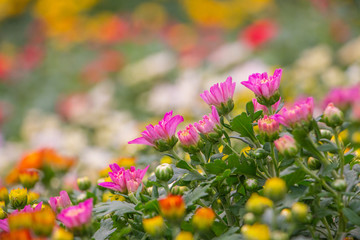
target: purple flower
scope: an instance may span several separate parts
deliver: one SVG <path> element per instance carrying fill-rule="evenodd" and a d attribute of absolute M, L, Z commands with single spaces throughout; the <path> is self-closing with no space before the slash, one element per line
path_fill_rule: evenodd
<path fill-rule="evenodd" d="M 272 141 L 278 138 L 279 130 L 279 124 L 272 115 L 269 117 L 265 115 L 264 118 L 258 120 L 258 125 L 260 134 L 264 137 L 265 141 Z"/>
<path fill-rule="evenodd" d="M 208 138 L 208 140 L 217 141 L 222 135 L 222 130 L 221 128 L 219 115 L 217 111 L 216 107 L 212 106 L 212 113 L 208 115 L 203 116 L 203 119 L 196 123 L 194 123 L 194 125 L 198 131 Z"/>
<path fill-rule="evenodd" d="M 180 130 L 177 134 L 183 149 L 184 149 L 184 151 L 191 153 L 197 152 L 199 151 L 200 143 L 201 145 L 200 136 L 198 132 L 197 132 L 195 127 L 191 124 L 184 129 L 186 130 Z"/>
<path fill-rule="evenodd" d="M 142 137 L 133 140 L 127 143 L 132 144 L 143 144 L 155 147 L 158 151 L 166 151 L 172 149 L 177 142 L 177 138 L 175 137 L 176 129 L 179 124 L 184 121 L 183 117 L 179 115 L 172 117 L 172 110 L 164 115 L 164 117 L 159 123 L 159 124 L 154 126 L 150 124 L 146 126 L 146 130 L 141 133 Z"/>
<path fill-rule="evenodd" d="M 254 107 L 254 112 L 256 112 L 262 110 L 264 115 L 269 113 L 268 108 L 264 105 L 259 104 L 256 99 L 255 97 L 253 100 L 252 98 L 252 102 Z M 271 108 L 273 112 L 274 113 L 275 113 L 279 106 L 281 102 L 281 96 L 279 100 L 280 101 L 277 101 L 273 106 L 272 104 Z"/>
<path fill-rule="evenodd" d="M 83 202 L 82 202 L 75 206 L 71 206 L 67 208 L 62 210 L 57 216 L 58 220 L 62 222 L 66 227 L 70 229 L 79 228 L 90 223 L 91 221 L 91 217 L 93 205 L 93 199 L 91 198 Z"/>
<path fill-rule="evenodd" d="M 111 178 L 112 182 L 105 182 L 99 183 L 100 186 L 117 191 L 124 193 L 135 192 L 138 188 L 142 182 L 142 180 L 149 166 L 148 166 L 144 169 L 137 169 L 137 171 L 133 165 L 130 169 L 126 170 L 122 167 L 115 163 L 114 163 L 109 165 L 109 166 L 112 171 L 113 172 L 109 172 L 109 177 Z"/>
<path fill-rule="evenodd" d="M 249 76 L 249 80 L 241 82 L 242 86 L 243 85 L 252 91 L 253 91 L 256 96 L 259 103 L 263 105 L 269 106 L 272 105 L 278 101 L 280 97 L 279 93 L 279 89 L 282 72 L 282 69 L 276 69 L 273 75 L 274 76 L 268 76 L 267 72 L 261 73 L 255 73 Z"/>
<path fill-rule="evenodd" d="M 231 77 L 228 77 L 225 82 L 215 84 L 210 88 L 210 92 L 206 90 L 204 93 L 200 94 L 201 98 L 209 105 L 211 106 L 215 106 L 219 112 L 219 113 L 224 115 L 229 113 L 230 112 L 231 112 L 234 107 L 233 99 L 233 95 L 235 90 L 236 83 L 235 82 L 233 83 Z"/>
<path fill-rule="evenodd" d="M 309 97 L 304 101 L 296 103 L 293 107 L 288 109 L 284 107 L 281 112 L 281 114 L 276 114 L 275 117 L 276 120 L 285 126 L 291 128 L 307 126 L 310 121 L 312 118 L 314 106 L 313 98 Z"/>
<path fill-rule="evenodd" d="M 0 219 L 0 228 L 2 231 L 9 232 L 9 227 L 8 220 L 7 218 L 5 219 Z"/>
<path fill-rule="evenodd" d="M 49 205 L 50 205 L 54 212 L 56 212 L 60 209 L 66 208 L 70 206 L 71 204 L 71 202 L 67 192 L 65 191 L 61 191 L 60 194 L 60 196 L 52 197 L 50 197 L 49 201 Z"/>

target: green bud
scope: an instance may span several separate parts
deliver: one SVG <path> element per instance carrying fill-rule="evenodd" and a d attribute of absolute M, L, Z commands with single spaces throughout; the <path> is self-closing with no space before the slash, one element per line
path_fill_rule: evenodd
<path fill-rule="evenodd" d="M 160 165 L 155 169 L 155 172 L 156 178 L 160 181 L 166 182 L 170 180 L 173 177 L 174 173 L 172 168 L 170 164 L 165 163 Z"/>
<path fill-rule="evenodd" d="M 79 178 L 77 180 L 77 184 L 80 190 L 84 191 L 88 190 L 91 186 L 91 183 L 88 177 L 86 175 L 85 177 Z"/>
<path fill-rule="evenodd" d="M 342 111 L 334 106 L 333 103 L 329 103 L 325 110 L 324 109 L 323 119 L 327 126 L 328 125 L 330 127 L 334 127 L 339 126 L 343 123 L 344 119 L 344 115 Z"/>
<path fill-rule="evenodd" d="M 293 204 L 291 210 L 292 215 L 296 221 L 302 222 L 306 222 L 307 221 L 308 207 L 306 204 L 299 202 L 297 202 Z"/>
<path fill-rule="evenodd" d="M 82 193 L 78 195 L 76 201 L 77 199 L 77 203 L 79 203 L 85 201 L 87 198 L 87 194 L 86 193 Z"/>
<path fill-rule="evenodd" d="M 173 186 L 171 189 L 171 194 L 176 195 L 180 195 L 182 196 L 185 192 L 189 190 L 188 187 L 184 186 L 180 186 L 176 185 L 177 186 Z"/>
<path fill-rule="evenodd" d="M 339 191 L 343 191 L 345 190 L 347 185 L 345 180 L 343 179 L 335 179 L 337 180 L 333 181 L 332 186 L 335 190 Z"/>
<path fill-rule="evenodd" d="M 273 240 L 287 240 L 289 239 L 289 235 L 287 233 L 280 231 L 274 231 L 273 233 L 272 231 L 271 238 Z"/>
<path fill-rule="evenodd" d="M 0 219 L 4 219 L 7 218 L 7 214 L 1 207 L 0 209 Z"/>
<path fill-rule="evenodd" d="M 332 138 L 333 134 L 330 130 L 324 129 L 322 129 L 320 130 L 321 138 L 324 138 L 330 140 Z"/>
<path fill-rule="evenodd" d="M 308 167 L 312 170 L 316 170 L 320 169 L 321 165 L 320 161 L 318 159 L 311 157 L 309 157 L 307 161 Z"/>
<path fill-rule="evenodd" d="M 14 189 L 10 191 L 9 197 L 11 206 L 16 209 L 20 209 L 24 208 L 27 203 L 27 189 L 23 189 L 17 188 L 19 189 Z"/>
<path fill-rule="evenodd" d="M 260 148 L 256 149 L 256 150 L 252 152 L 252 156 L 256 159 L 262 159 L 268 156 L 268 152 L 265 150 L 261 148 Z"/>
<path fill-rule="evenodd" d="M 287 222 L 290 222 L 292 219 L 292 214 L 290 209 L 286 208 L 284 209 L 280 212 L 280 216 L 284 218 Z"/>
<path fill-rule="evenodd" d="M 248 213 L 246 213 L 243 218 L 244 219 L 244 223 L 249 225 L 253 225 L 256 221 L 256 217 L 255 214 L 254 214 L 250 212 Z"/>
<path fill-rule="evenodd" d="M 249 191 L 253 191 L 257 189 L 258 185 L 258 183 L 256 179 L 252 178 L 249 178 L 245 180 L 245 188 Z"/>

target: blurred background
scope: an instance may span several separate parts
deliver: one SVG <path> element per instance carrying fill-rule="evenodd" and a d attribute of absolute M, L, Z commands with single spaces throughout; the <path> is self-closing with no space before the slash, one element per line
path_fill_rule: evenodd
<path fill-rule="evenodd" d="M 11 167 L 30 151 L 46 148 L 50 148 L 79 162 L 77 170 L 85 165 L 89 168 L 98 169 L 106 166 L 109 162 L 124 156 L 134 156 L 139 149 L 159 157 L 151 149 L 140 146 L 126 145 L 128 141 L 138 137 L 147 124 L 159 121 L 166 112 L 172 110 L 186 119 L 184 125 L 196 121 L 210 110 L 198 95 L 215 83 L 225 80 L 227 76 L 232 76 L 237 85 L 235 97 L 236 105 L 234 115 L 242 111 L 245 105 L 254 95 L 239 84 L 253 72 L 272 71 L 280 67 L 284 69 L 281 86 L 282 94 L 287 102 L 303 96 L 313 95 L 320 107 L 323 98 L 331 88 L 356 84 L 360 82 L 360 0 L 301 0 L 297 1 L 279 0 L 153 0 L 146 1 L 84 0 L 0 0 L 0 117 L 1 131 L 0 154 L 0 169 Z M 8 173 L 3 170 L 2 178 Z M 153 156 L 148 154 L 147 160 Z"/>

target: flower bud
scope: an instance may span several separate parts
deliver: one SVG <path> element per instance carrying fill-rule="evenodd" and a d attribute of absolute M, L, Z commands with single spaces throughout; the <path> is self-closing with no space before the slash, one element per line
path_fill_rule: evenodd
<path fill-rule="evenodd" d="M 273 202 L 269 199 L 265 197 L 259 196 L 258 194 L 254 193 L 253 193 L 245 205 L 246 210 L 249 212 L 251 212 L 257 215 L 261 215 L 265 210 L 266 208 L 271 207 L 273 206 Z"/>
<path fill-rule="evenodd" d="M 155 172 L 156 178 L 160 181 L 166 182 L 170 180 L 173 176 L 174 172 L 173 171 L 172 166 L 166 163 L 159 165 L 155 170 Z"/>
<path fill-rule="evenodd" d="M 91 186 L 91 182 L 87 176 L 83 177 L 77 179 L 77 184 L 80 190 L 84 191 L 88 190 Z"/>
<path fill-rule="evenodd" d="M 294 138 L 288 135 L 285 135 L 274 141 L 274 143 L 276 148 L 279 152 L 281 154 L 288 157 L 292 157 L 296 155 L 299 150 Z"/>
<path fill-rule="evenodd" d="M 319 160 L 315 158 L 311 157 L 309 157 L 307 162 L 308 166 L 311 170 L 316 170 L 320 168 L 321 166 L 321 164 Z"/>
<path fill-rule="evenodd" d="M 0 190 L 0 201 L 3 201 L 7 204 L 9 202 L 9 198 L 8 191 L 6 187 L 1 187 Z"/>
<path fill-rule="evenodd" d="M 191 232 L 181 231 L 177 236 L 175 239 L 176 240 L 193 240 L 193 234 Z"/>
<path fill-rule="evenodd" d="M 264 195 L 274 201 L 277 201 L 283 199 L 287 191 L 287 189 L 285 181 L 280 178 L 276 177 L 275 177 L 267 180 L 264 186 Z"/>
<path fill-rule="evenodd" d="M 271 116 L 269 117 L 265 115 L 264 118 L 258 120 L 258 122 L 259 132 L 266 142 L 271 142 L 277 139 L 279 135 L 279 123 Z"/>
<path fill-rule="evenodd" d="M 19 189 L 15 189 L 11 190 L 11 191 L 9 195 L 10 203 L 13 208 L 20 209 L 24 208 L 24 207 L 27 203 L 27 189 L 23 189 L 17 188 Z"/>
<path fill-rule="evenodd" d="M 8 220 L 9 228 L 11 231 L 20 229 L 25 228 L 30 228 L 32 224 L 32 213 L 30 212 L 19 212 L 11 214 L 8 216 Z"/>
<path fill-rule="evenodd" d="M 255 223 L 254 225 L 243 225 L 247 227 L 245 228 L 243 227 L 241 231 L 243 234 L 245 240 L 252 240 L 257 239 L 270 240 L 270 230 L 268 226 L 264 224 Z M 261 238 L 258 237 L 261 236 Z"/>
<path fill-rule="evenodd" d="M 292 215 L 294 218 L 296 220 L 300 222 L 306 222 L 307 218 L 308 210 L 308 206 L 306 204 L 299 202 L 297 202 L 293 204 L 291 210 Z"/>
<path fill-rule="evenodd" d="M 171 194 L 176 195 L 180 195 L 181 197 L 184 193 L 185 192 L 189 190 L 188 187 L 184 186 L 180 186 L 176 185 L 177 186 L 173 186 L 171 189 Z"/>
<path fill-rule="evenodd" d="M 333 137 L 333 133 L 329 130 L 325 129 L 321 129 L 320 132 L 321 138 L 324 138 L 329 140 Z"/>
<path fill-rule="evenodd" d="M 34 187 L 35 185 L 39 180 L 39 174 L 36 170 L 32 170 L 28 169 L 20 173 L 19 178 L 21 183 L 24 187 L 25 188 L 30 189 Z"/>
<path fill-rule="evenodd" d="M 63 228 L 59 227 L 57 227 L 53 233 L 53 236 L 52 234 L 51 240 L 73 240 L 73 238 L 74 238 L 72 233 L 67 231 Z"/>
<path fill-rule="evenodd" d="M 273 233 L 272 231 L 271 238 L 273 240 L 287 240 L 289 239 L 289 235 L 287 233 L 280 231 L 274 231 Z"/>
<path fill-rule="evenodd" d="M 253 191 L 257 189 L 258 187 L 258 183 L 256 179 L 253 178 L 249 178 L 245 180 L 245 188 L 249 191 Z"/>
<path fill-rule="evenodd" d="M 27 197 L 27 204 L 32 204 L 36 202 L 36 200 L 38 200 L 40 196 L 39 194 L 31 191 L 29 191 Z"/>
<path fill-rule="evenodd" d="M 185 151 L 189 153 L 194 153 L 199 152 L 203 144 L 200 138 L 200 136 L 198 132 L 196 131 L 195 127 L 191 124 L 184 129 L 186 130 L 182 130 L 177 133 L 182 147 L 184 150 Z"/>
<path fill-rule="evenodd" d="M 37 211 L 33 212 L 32 217 L 33 218 L 32 227 L 33 232 L 38 236 L 47 237 L 51 235 L 53 228 L 55 224 L 55 215 L 53 211 L 49 208 L 46 208 L 39 211 Z"/>
<path fill-rule="evenodd" d="M 152 236 L 160 236 L 164 232 L 165 226 L 164 220 L 161 216 L 157 216 L 152 218 L 147 219 L 143 219 L 143 226 L 145 231 Z"/>
<path fill-rule="evenodd" d="M 253 213 L 249 212 L 250 213 L 246 213 L 243 217 L 244 221 L 245 224 L 252 225 L 256 222 L 256 217 Z"/>
<path fill-rule="evenodd" d="M 344 119 L 344 115 L 342 111 L 339 109 L 335 107 L 333 103 L 329 103 L 324 111 L 323 118 L 324 122 L 330 127 L 334 127 L 339 126 L 343 123 Z"/>
<path fill-rule="evenodd" d="M 77 203 L 79 203 L 84 202 L 87 198 L 87 194 L 82 192 L 82 193 L 78 195 L 76 199 Z"/>
<path fill-rule="evenodd" d="M 345 180 L 343 179 L 335 179 L 337 180 L 333 181 L 332 186 L 335 190 L 339 191 L 343 191 L 345 190 L 347 185 Z"/>
<path fill-rule="evenodd" d="M 4 208 L 0 208 L 0 219 L 4 219 L 7 218 L 7 213 L 2 209 Z"/>
<path fill-rule="evenodd" d="M 292 214 L 290 209 L 286 208 L 284 209 L 280 212 L 280 216 L 281 216 L 288 222 L 290 222 L 292 219 Z"/>
<path fill-rule="evenodd" d="M 257 149 L 251 153 L 254 158 L 257 159 L 263 159 L 269 155 L 267 151 L 262 148 L 259 148 Z"/>
<path fill-rule="evenodd" d="M 212 225 L 214 221 L 215 217 L 215 215 L 214 211 L 210 208 L 207 208 L 203 207 L 198 209 L 197 209 L 192 220 L 193 226 L 201 231 L 203 231 L 209 229 Z"/>
<path fill-rule="evenodd" d="M 164 217 L 172 221 L 178 221 L 182 219 L 185 213 L 186 207 L 185 208 L 185 203 L 182 197 L 173 195 L 168 195 L 167 197 L 159 200 L 160 211 Z"/>

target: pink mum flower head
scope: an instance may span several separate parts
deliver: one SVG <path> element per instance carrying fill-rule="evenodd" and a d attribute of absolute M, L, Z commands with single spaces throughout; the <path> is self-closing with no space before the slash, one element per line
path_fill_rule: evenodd
<path fill-rule="evenodd" d="M 309 97 L 304 101 L 296 103 L 293 107 L 288 109 L 284 107 L 281 112 L 281 114 L 277 114 L 274 116 L 277 121 L 287 127 L 291 128 L 308 126 L 308 125 L 311 120 L 313 116 L 314 104 L 313 98 Z"/>
<path fill-rule="evenodd" d="M 279 124 L 272 115 L 269 117 L 265 115 L 264 118 L 258 120 L 258 125 L 260 134 L 264 137 L 265 141 L 269 142 L 274 140 L 278 138 L 279 132 Z"/>
<path fill-rule="evenodd" d="M 353 87 L 343 88 L 333 88 L 325 98 L 323 104 L 324 108 L 330 103 L 332 103 L 343 111 L 347 110 L 347 109 L 360 100 L 360 88 L 357 86 Z"/>
<path fill-rule="evenodd" d="M 295 140 L 292 136 L 286 135 L 285 135 L 274 141 L 275 146 L 277 150 L 278 150 L 280 154 L 291 157 L 296 155 L 298 151 L 299 150 Z"/>
<path fill-rule="evenodd" d="M 183 148 L 186 152 L 194 152 L 199 151 L 200 137 L 199 133 L 197 132 L 195 127 L 191 124 L 184 129 L 186 130 L 181 130 L 177 133 L 178 135 L 178 137 Z"/>
<path fill-rule="evenodd" d="M 133 165 L 130 169 L 126 170 L 122 167 L 115 163 L 114 163 L 109 165 L 109 166 L 112 171 L 113 172 L 109 172 L 109 177 L 111 178 L 112 182 L 103 182 L 98 184 L 99 186 L 124 193 L 134 192 L 137 191 L 138 187 L 141 185 L 143 177 L 144 177 L 149 166 L 148 166 L 144 169 L 137 169 L 137 171 Z"/>
<path fill-rule="evenodd" d="M 259 104 L 256 99 L 255 97 L 253 100 L 252 98 L 252 102 L 254 107 L 254 112 L 256 112 L 262 110 L 264 115 L 269 113 L 268 108 L 264 105 Z M 281 102 L 281 97 L 278 99 L 280 100 L 275 103 L 275 104 L 271 106 L 272 112 L 275 113 L 279 106 Z"/>
<path fill-rule="evenodd" d="M 83 202 L 82 202 L 75 206 L 71 206 L 67 208 L 62 210 L 57 216 L 58 220 L 62 222 L 67 228 L 72 230 L 77 229 L 89 224 L 91 221 L 91 217 L 93 206 L 93 199 L 91 198 Z"/>
<path fill-rule="evenodd" d="M 216 107 L 218 111 L 221 115 L 225 115 L 232 111 L 234 107 L 233 96 L 235 89 L 236 83 L 232 81 L 232 77 L 228 77 L 225 82 L 214 84 L 210 89 L 210 91 L 204 91 L 204 93 L 200 94 L 201 97 L 208 105 Z"/>
<path fill-rule="evenodd" d="M 280 97 L 279 90 L 280 82 L 282 73 L 282 69 L 276 69 L 273 75 L 274 76 L 268 76 L 267 72 L 261 73 L 255 73 L 249 76 L 249 77 L 248 81 L 244 81 L 240 83 L 243 85 L 252 91 L 253 91 L 256 96 L 258 102 L 263 105 L 270 106 L 274 104 L 278 101 Z"/>
<path fill-rule="evenodd" d="M 7 218 L 5 219 L 0 219 L 0 230 L 4 231 L 5 232 L 9 232 L 9 227 L 8 220 Z"/>
<path fill-rule="evenodd" d="M 55 212 L 57 212 L 59 210 L 69 207 L 71 204 L 71 202 L 67 192 L 65 191 L 61 191 L 60 194 L 60 196 L 52 197 L 49 198 L 49 204 L 53 210 Z"/>
<path fill-rule="evenodd" d="M 127 143 L 132 144 L 143 144 L 147 145 L 152 146 L 159 151 L 166 151 L 172 149 L 177 142 L 177 138 L 175 137 L 176 129 L 179 124 L 184 121 L 183 117 L 179 115 L 172 117 L 172 110 L 164 115 L 164 117 L 159 123 L 159 124 L 154 126 L 150 124 L 146 126 L 146 130 L 141 133 L 142 137 L 133 140 Z"/>
<path fill-rule="evenodd" d="M 223 133 L 221 128 L 219 115 L 215 106 L 212 106 L 212 113 L 208 115 L 203 116 L 203 119 L 196 123 L 194 123 L 195 128 L 202 134 L 208 138 L 208 140 L 216 141 L 221 137 Z"/>

